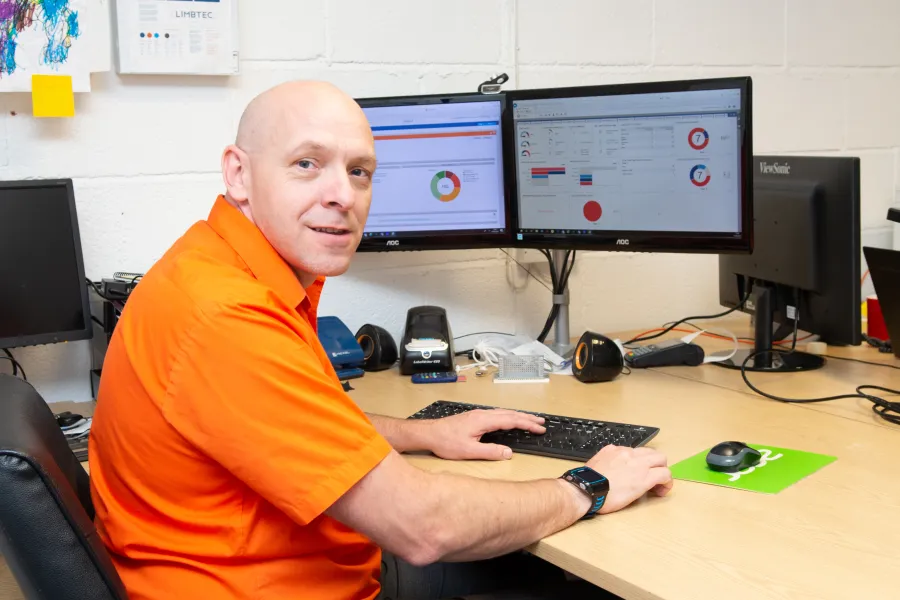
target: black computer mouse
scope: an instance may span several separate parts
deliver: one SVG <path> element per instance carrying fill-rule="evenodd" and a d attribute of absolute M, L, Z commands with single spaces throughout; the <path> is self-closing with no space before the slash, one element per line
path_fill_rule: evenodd
<path fill-rule="evenodd" d="M 84 418 L 79 414 L 74 414 L 68 411 L 67 411 L 56 415 L 57 424 L 61 427 L 69 427 L 77 423 Z"/>
<path fill-rule="evenodd" d="M 712 448 L 707 455 L 706 460 L 709 467 L 715 471 L 726 472 L 736 472 L 758 464 L 761 457 L 761 453 L 741 442 L 733 441 L 727 441 L 718 444 Z"/>

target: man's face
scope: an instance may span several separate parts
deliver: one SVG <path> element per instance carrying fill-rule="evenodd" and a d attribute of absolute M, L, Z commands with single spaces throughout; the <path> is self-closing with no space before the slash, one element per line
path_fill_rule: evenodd
<path fill-rule="evenodd" d="M 373 173 L 375 169 L 374 143 L 369 126 L 362 113 L 348 110 L 346 106 L 323 105 L 285 110 L 276 130 L 261 137 L 266 141 L 250 153 L 247 192 L 252 219 L 277 251 L 293 268 L 306 286 L 318 275 L 334 276 L 346 271 L 361 239 L 371 202 Z"/>

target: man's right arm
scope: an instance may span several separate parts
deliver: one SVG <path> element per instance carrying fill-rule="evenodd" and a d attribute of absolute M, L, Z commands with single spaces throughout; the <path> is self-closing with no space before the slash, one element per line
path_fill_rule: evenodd
<path fill-rule="evenodd" d="M 429 473 L 412 466 L 396 452 L 392 452 L 327 510 L 327 514 L 366 535 L 382 547 L 412 564 L 423 565 L 439 561 L 461 561 L 485 559 L 517 550 L 571 525 L 583 516 L 589 508 L 589 499 L 571 484 L 559 479 L 513 482 L 494 481 L 457 475 Z M 645 448 L 637 450 L 609 446 L 587 463 L 610 480 L 610 491 L 601 513 L 611 512 L 623 507 L 650 490 L 662 496 L 671 486 L 671 476 L 662 453 Z"/>

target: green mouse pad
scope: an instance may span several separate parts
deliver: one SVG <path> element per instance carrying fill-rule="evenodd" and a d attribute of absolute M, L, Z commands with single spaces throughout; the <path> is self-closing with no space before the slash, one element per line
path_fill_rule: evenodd
<path fill-rule="evenodd" d="M 747 444 L 762 454 L 760 462 L 756 465 L 735 473 L 722 473 L 711 470 L 706 463 L 708 449 L 675 464 L 670 467 L 673 478 L 735 488 L 750 491 L 772 494 L 777 493 L 790 486 L 836 460 L 836 457 L 796 450 L 763 445 Z"/>

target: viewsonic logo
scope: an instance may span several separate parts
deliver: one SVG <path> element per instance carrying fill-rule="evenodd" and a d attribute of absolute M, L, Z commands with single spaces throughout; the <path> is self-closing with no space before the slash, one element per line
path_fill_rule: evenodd
<path fill-rule="evenodd" d="M 776 163 L 772 164 L 761 162 L 759 166 L 761 174 L 778 175 L 790 175 L 791 166 L 787 163 L 783 164 Z"/>

